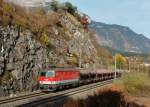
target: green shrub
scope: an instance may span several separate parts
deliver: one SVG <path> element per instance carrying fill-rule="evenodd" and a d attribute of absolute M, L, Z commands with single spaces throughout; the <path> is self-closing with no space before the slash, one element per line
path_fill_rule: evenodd
<path fill-rule="evenodd" d="M 72 5 L 70 2 L 65 2 L 64 5 L 64 7 L 67 11 L 68 12 L 72 14 L 73 16 L 77 10 L 77 7 Z"/>
<path fill-rule="evenodd" d="M 149 81 L 150 83 L 150 77 L 149 79 L 148 73 L 142 72 L 130 72 L 132 73 L 127 73 L 123 75 L 121 79 L 118 81 L 117 80 L 117 84 L 119 84 L 123 86 L 126 91 L 134 95 L 140 95 L 145 96 L 150 95 L 150 93 L 147 92 L 150 92 L 150 85 Z"/>
<path fill-rule="evenodd" d="M 44 32 L 40 38 L 41 42 L 43 42 L 47 47 L 50 43 L 50 39 L 49 36 L 45 33 Z"/>
<path fill-rule="evenodd" d="M 7 85 L 12 84 L 13 80 L 15 80 L 15 79 L 11 73 L 7 71 L 6 71 L 4 75 L 2 76 L 1 77 L 0 85 Z"/>
<path fill-rule="evenodd" d="M 51 2 L 51 9 L 55 11 L 57 11 L 60 7 L 60 6 L 59 2 L 54 0 L 54 1 Z"/>
<path fill-rule="evenodd" d="M 4 13 L 9 13 L 9 14 L 13 12 L 13 6 L 12 6 L 9 4 L 5 4 L 7 3 L 3 4 L 3 9 Z"/>

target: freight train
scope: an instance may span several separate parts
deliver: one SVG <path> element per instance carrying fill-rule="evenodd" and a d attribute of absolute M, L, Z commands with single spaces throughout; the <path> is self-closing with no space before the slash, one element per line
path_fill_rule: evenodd
<path fill-rule="evenodd" d="M 54 91 L 60 89 L 65 89 L 67 87 L 76 87 L 81 85 L 86 84 L 102 81 L 110 79 L 113 79 L 115 76 L 115 72 L 113 71 L 102 69 L 100 70 L 89 70 L 73 69 L 49 69 L 42 71 L 40 74 L 39 80 L 40 88 L 43 91 Z M 116 77 L 119 77 L 121 74 L 118 72 L 116 72 Z"/>

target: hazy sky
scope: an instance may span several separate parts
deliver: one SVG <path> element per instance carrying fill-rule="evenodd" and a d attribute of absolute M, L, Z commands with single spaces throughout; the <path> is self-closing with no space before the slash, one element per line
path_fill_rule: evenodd
<path fill-rule="evenodd" d="M 109 24 L 119 24 L 125 26 L 127 26 L 134 30 L 136 32 L 140 34 L 144 34 L 146 36 L 150 38 L 150 0 L 59 0 L 62 1 L 69 1 L 71 2 L 78 7 L 79 10 L 89 15 L 92 19 L 93 20 L 106 23 Z"/>

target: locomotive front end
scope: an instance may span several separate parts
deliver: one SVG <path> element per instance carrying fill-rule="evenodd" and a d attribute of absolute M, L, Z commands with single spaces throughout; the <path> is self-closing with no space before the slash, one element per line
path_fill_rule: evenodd
<path fill-rule="evenodd" d="M 56 86 L 57 88 L 56 84 L 55 71 L 42 71 L 39 78 L 40 89 L 43 91 L 52 91 L 56 90 Z"/>

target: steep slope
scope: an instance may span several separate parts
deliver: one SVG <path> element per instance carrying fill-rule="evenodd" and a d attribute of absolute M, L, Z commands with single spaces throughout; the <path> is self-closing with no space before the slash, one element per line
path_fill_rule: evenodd
<path fill-rule="evenodd" d="M 8 87 L 7 88 L 13 87 L 14 90 L 22 91 L 31 90 L 37 87 L 37 80 L 39 71 L 40 71 L 52 65 L 75 68 L 78 67 L 87 68 L 91 68 L 94 66 L 99 65 L 100 61 L 99 62 L 99 57 L 97 51 L 90 38 L 91 36 L 89 31 L 85 30 L 82 24 L 71 14 L 63 10 L 60 10 L 56 12 L 52 11 L 45 15 L 42 12 L 42 15 L 38 14 L 27 14 L 20 8 L 15 8 L 10 5 L 0 3 L 0 87 Z M 0 93 L 2 92 L 1 88 L 0 89 Z"/>
<path fill-rule="evenodd" d="M 99 37 L 100 41 L 99 43 L 103 46 L 107 46 L 113 48 L 117 50 L 129 52 L 145 53 L 149 53 L 150 51 L 150 39 L 146 38 L 144 35 L 135 33 L 135 32 L 130 29 L 130 28 L 118 25 L 112 24 L 114 25 L 103 24 L 105 23 L 95 22 L 94 21 L 90 24 L 90 28 L 95 29 Z"/>

